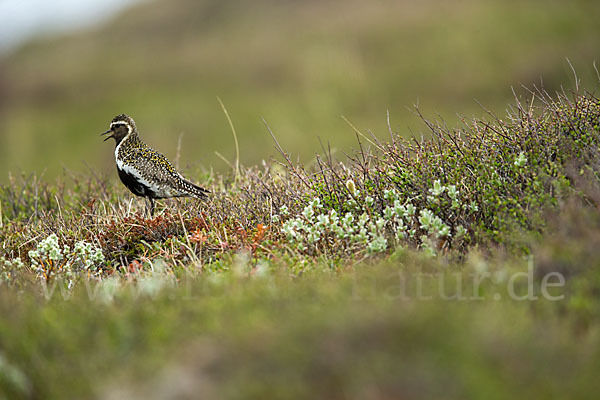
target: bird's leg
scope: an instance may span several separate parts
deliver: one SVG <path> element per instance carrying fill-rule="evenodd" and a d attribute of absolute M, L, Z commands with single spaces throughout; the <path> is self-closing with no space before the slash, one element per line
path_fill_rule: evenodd
<path fill-rule="evenodd" d="M 154 211 L 154 199 L 150 197 L 146 197 L 146 198 L 149 202 L 149 204 L 147 204 L 147 210 L 149 213 L 150 217 L 153 217 Z"/>

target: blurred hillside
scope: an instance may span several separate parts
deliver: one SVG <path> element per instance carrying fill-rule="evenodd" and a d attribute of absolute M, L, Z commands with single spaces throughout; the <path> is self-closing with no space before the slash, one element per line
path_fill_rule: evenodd
<path fill-rule="evenodd" d="M 0 59 L 0 184 L 8 181 L 8 172 L 46 171 L 46 178 L 60 173 L 63 167 L 79 172 L 88 166 L 113 174 L 113 143 L 102 143 L 100 136 L 114 115 L 125 112 L 134 117 L 145 141 L 173 159 L 182 133 L 181 164 L 195 171 L 210 169 L 223 170 L 228 166 L 215 155 L 215 150 L 233 161 L 235 154 L 231 133 L 216 96 L 224 100 L 239 135 L 242 163 L 254 164 L 277 153 L 260 117 L 266 119 L 284 147 L 307 162 L 320 150 L 319 139 L 343 151 L 355 143 L 354 131 L 339 117 L 343 114 L 361 130 L 369 129 L 382 138 L 387 135 L 386 110 L 390 111 L 392 128 L 407 135 L 424 131 L 423 126 L 408 108 L 418 101 L 423 112 L 430 116 L 441 115 L 452 127 L 460 122 L 456 114 L 484 116 L 475 99 L 500 115 L 512 98 L 511 85 L 524 94 L 519 85 L 543 85 L 550 92 L 573 86 L 573 75 L 565 59 L 570 58 L 585 88 L 594 90 L 598 81 L 592 62 L 600 59 L 600 2 L 591 0 L 557 1 L 528 0 L 390 1 L 275 1 L 164 0 L 144 3 L 124 13 L 103 27 L 62 37 L 37 40 Z"/>

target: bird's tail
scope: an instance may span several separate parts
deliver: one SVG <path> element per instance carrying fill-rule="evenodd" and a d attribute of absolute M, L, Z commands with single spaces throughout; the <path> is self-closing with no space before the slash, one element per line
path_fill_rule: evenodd
<path fill-rule="evenodd" d="M 184 186 L 191 196 L 196 197 L 200 199 L 206 199 L 211 192 L 208 190 L 189 181 L 184 179 Z"/>

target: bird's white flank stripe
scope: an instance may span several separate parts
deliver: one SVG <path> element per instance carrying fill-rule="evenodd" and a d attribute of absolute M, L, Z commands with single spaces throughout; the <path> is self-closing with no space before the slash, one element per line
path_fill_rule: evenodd
<path fill-rule="evenodd" d="M 119 160 L 117 160 L 117 165 L 119 169 L 131 175 L 141 184 L 155 193 L 161 195 L 165 194 L 164 188 L 159 187 L 155 184 L 153 184 L 142 176 L 138 170 L 131 166 L 126 164 Z"/>

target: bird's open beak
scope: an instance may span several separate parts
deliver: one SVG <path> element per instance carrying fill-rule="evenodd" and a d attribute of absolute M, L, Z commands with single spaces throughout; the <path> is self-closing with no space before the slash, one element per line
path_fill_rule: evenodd
<path fill-rule="evenodd" d="M 112 132 L 112 129 L 110 129 L 105 132 L 101 133 L 101 137 L 103 135 L 105 135 Z M 105 141 L 111 138 L 113 138 L 114 134 L 114 133 L 111 135 L 106 137 L 104 140 Z"/>

